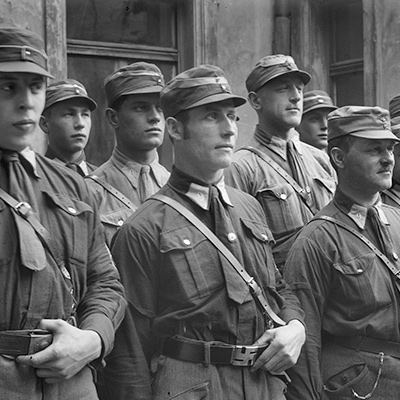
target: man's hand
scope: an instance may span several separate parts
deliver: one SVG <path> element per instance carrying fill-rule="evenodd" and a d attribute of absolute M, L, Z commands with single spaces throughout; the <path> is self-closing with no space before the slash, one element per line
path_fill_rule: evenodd
<path fill-rule="evenodd" d="M 54 383 L 71 378 L 82 369 L 86 365 L 100 356 L 102 348 L 102 344 L 100 336 L 94 331 L 79 329 L 62 320 L 54 320 L 48 319 L 41 321 L 38 328 L 50 331 L 53 335 L 53 341 L 51 345 L 45 349 L 33 355 L 21 356 L 17 357 L 16 361 L 24 365 L 32 366 L 37 369 L 37 375 L 42 378 L 48 383 Z"/>
<path fill-rule="evenodd" d="M 297 320 L 292 320 L 285 326 L 268 330 L 253 344 L 256 345 L 262 345 L 267 343 L 271 343 L 268 347 L 259 357 L 249 371 L 253 372 L 261 368 L 266 370 L 273 374 L 279 374 L 291 367 L 296 363 L 303 345 L 306 337 L 305 328 L 301 322 Z"/>

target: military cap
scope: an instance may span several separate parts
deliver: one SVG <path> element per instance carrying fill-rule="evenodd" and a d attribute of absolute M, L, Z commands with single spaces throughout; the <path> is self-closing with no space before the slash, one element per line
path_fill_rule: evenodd
<path fill-rule="evenodd" d="M 345 106 L 335 110 L 328 114 L 328 141 L 348 135 L 369 139 L 386 139 L 400 141 L 392 132 L 390 124 L 389 114 L 388 110 L 382 108 L 377 106 L 373 107 L 361 106 Z"/>
<path fill-rule="evenodd" d="M 390 100 L 389 105 L 389 109 L 390 117 L 392 118 L 399 117 L 400 115 L 400 95 L 397 95 Z"/>
<path fill-rule="evenodd" d="M 117 99 L 123 96 L 134 94 L 153 93 L 159 93 L 164 85 L 164 78 L 162 73 L 156 65 L 144 62 L 138 62 L 119 68 L 107 77 L 104 82 L 104 86 L 107 100 L 109 106 L 113 105 Z"/>
<path fill-rule="evenodd" d="M 0 72 L 16 72 L 33 73 L 52 78 L 54 77 L 48 72 L 48 58 L 43 48 L 44 48 L 42 39 L 35 33 L 25 29 L 13 27 L 8 28 L 0 28 Z"/>
<path fill-rule="evenodd" d="M 400 115 L 394 118 L 391 118 L 391 129 L 393 133 L 394 135 L 395 133 L 396 137 L 400 138 Z"/>
<path fill-rule="evenodd" d="M 311 76 L 306 71 L 299 70 L 292 57 L 280 54 L 266 56 L 258 61 L 250 73 L 246 80 L 246 87 L 249 92 L 253 91 L 255 92 L 268 82 L 273 79 L 286 74 L 294 74 L 298 75 L 305 85 L 311 80 Z"/>
<path fill-rule="evenodd" d="M 81 98 L 86 100 L 88 104 L 91 111 L 95 110 L 97 106 L 96 102 L 88 96 L 86 89 L 83 84 L 78 81 L 71 79 L 68 79 L 54 82 L 47 87 L 46 91 L 46 95 L 45 110 L 52 106 L 53 104 L 57 103 L 74 98 Z"/>
<path fill-rule="evenodd" d="M 242 105 L 247 101 L 244 97 L 233 95 L 228 82 L 222 69 L 217 66 L 211 65 L 200 65 L 200 66 L 189 69 L 176 76 L 165 86 L 160 95 L 161 106 L 165 117 L 176 116 L 179 112 L 203 105 L 218 102 L 225 100 L 232 99 L 235 107 Z"/>
<path fill-rule="evenodd" d="M 317 109 L 321 109 L 334 110 L 338 108 L 333 104 L 332 100 L 326 92 L 319 90 L 313 90 L 303 94 L 303 114 L 311 111 Z"/>

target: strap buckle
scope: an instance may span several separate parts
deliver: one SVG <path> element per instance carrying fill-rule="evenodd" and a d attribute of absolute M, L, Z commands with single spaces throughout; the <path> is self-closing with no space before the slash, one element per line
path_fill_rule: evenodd
<path fill-rule="evenodd" d="M 25 218 L 27 218 L 31 213 L 32 215 L 32 208 L 29 203 L 22 201 L 24 202 L 20 202 L 14 207 L 17 212 L 22 216 Z"/>
<path fill-rule="evenodd" d="M 236 346 L 232 351 L 231 361 L 231 365 L 236 366 L 252 366 L 256 360 L 258 354 L 259 346 Z"/>

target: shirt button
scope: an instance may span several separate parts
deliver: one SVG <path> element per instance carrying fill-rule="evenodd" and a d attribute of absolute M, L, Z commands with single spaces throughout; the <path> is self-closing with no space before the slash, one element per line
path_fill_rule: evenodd
<path fill-rule="evenodd" d="M 399 255 L 398 257 L 397 253 L 394 252 L 392 255 L 394 260 L 396 261 L 399 259 Z"/>
<path fill-rule="evenodd" d="M 121 226 L 122 226 L 124 222 L 121 218 L 118 222 L 118 225 Z"/>
<path fill-rule="evenodd" d="M 267 241 L 268 240 L 268 236 L 265 234 L 263 234 L 261 235 L 264 241 Z"/>
<path fill-rule="evenodd" d="M 191 243 L 189 239 L 185 238 L 184 240 L 183 238 L 183 244 L 187 246 L 189 246 Z"/>
<path fill-rule="evenodd" d="M 311 193 L 311 189 L 308 185 L 305 189 L 307 193 Z"/>
<path fill-rule="evenodd" d="M 357 273 L 362 273 L 363 271 L 363 269 L 359 268 L 357 269 Z"/>
<path fill-rule="evenodd" d="M 68 207 L 68 211 L 72 214 L 76 214 L 77 213 L 76 209 L 75 209 L 72 207 Z"/>
<path fill-rule="evenodd" d="M 201 199 L 205 198 L 204 197 L 204 194 L 200 192 L 196 194 L 198 195 L 197 196 Z"/>
<path fill-rule="evenodd" d="M 287 199 L 287 195 L 283 193 L 279 195 L 281 196 L 279 197 L 283 200 L 286 200 Z"/>
<path fill-rule="evenodd" d="M 235 233 L 229 233 L 227 237 L 229 238 L 227 239 L 231 242 L 234 242 L 235 241 L 237 237 Z"/>

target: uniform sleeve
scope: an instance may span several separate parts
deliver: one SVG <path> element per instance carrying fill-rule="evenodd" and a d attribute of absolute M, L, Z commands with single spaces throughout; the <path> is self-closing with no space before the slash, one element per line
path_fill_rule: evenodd
<path fill-rule="evenodd" d="M 138 400 L 151 399 L 151 381 L 150 364 L 154 351 L 155 343 L 151 336 L 151 329 L 152 319 L 155 314 L 156 275 L 153 268 L 156 262 L 151 258 L 155 256 L 154 244 L 138 233 L 128 222 L 118 232 L 113 241 L 111 249 L 114 258 L 120 272 L 122 281 L 127 290 L 128 309 L 124 320 L 117 333 L 115 347 L 106 361 L 107 363 L 105 374 L 105 386 L 112 395 L 109 399 L 118 400 L 136 399 Z"/>
<path fill-rule="evenodd" d="M 294 293 L 298 298 L 305 313 L 305 320 L 307 331 L 307 338 L 299 359 L 296 365 L 288 371 L 292 381 L 288 387 L 287 399 L 292 400 L 319 400 L 322 394 L 321 361 L 321 339 L 322 321 L 326 296 L 329 290 L 328 285 L 330 278 L 324 271 L 329 271 L 329 263 L 316 243 L 308 238 L 300 237 L 294 244 L 288 256 L 283 275 Z"/>
<path fill-rule="evenodd" d="M 99 219 L 96 208 L 93 203 L 93 199 L 89 195 L 87 202 L 92 205 L 93 211 L 88 219 L 88 224 L 90 225 L 88 241 L 89 245 L 86 279 L 86 291 L 81 299 L 77 310 L 79 321 L 79 326 L 81 329 L 94 330 L 100 335 L 103 345 L 103 355 L 108 354 L 113 346 L 115 333 L 124 316 L 126 307 L 125 292 L 119 277 L 119 273 L 112 259 L 110 252 L 105 243 L 104 238 L 104 231 Z"/>

